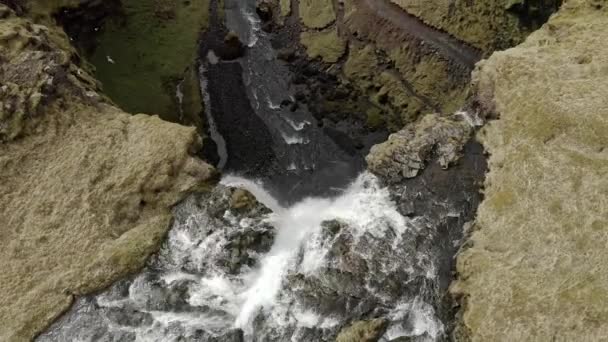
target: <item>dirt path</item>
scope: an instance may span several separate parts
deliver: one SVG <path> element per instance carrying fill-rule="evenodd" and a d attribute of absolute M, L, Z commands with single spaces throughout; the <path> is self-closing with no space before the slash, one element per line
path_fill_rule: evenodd
<path fill-rule="evenodd" d="M 389 21 L 397 27 L 416 38 L 432 46 L 442 54 L 458 63 L 471 69 L 474 67 L 475 63 L 481 59 L 481 52 L 445 32 L 433 28 L 425 24 L 418 18 L 408 13 L 397 5 L 392 3 L 387 0 L 358 0 L 360 4 L 367 7 L 379 17 Z"/>

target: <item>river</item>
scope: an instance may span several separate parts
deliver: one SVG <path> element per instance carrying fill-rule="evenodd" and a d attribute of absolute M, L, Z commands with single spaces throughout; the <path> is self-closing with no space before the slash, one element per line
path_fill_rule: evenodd
<path fill-rule="evenodd" d="M 161 250 L 141 273 L 120 281 L 99 294 L 78 299 L 72 308 L 36 341 L 333 341 L 341 329 L 358 320 L 381 319 L 386 326 L 379 341 L 392 341 L 405 337 L 420 341 L 444 340 L 446 329 L 437 312 L 445 286 L 440 284 L 440 273 L 451 254 L 436 247 L 439 229 L 426 217 L 405 217 L 395 199 L 395 192 L 406 188 L 387 188 L 373 175 L 366 171 L 362 153 L 353 153 L 340 147 L 320 126 L 303 102 L 294 108 L 295 92 L 290 82 L 292 72 L 286 63 L 278 59 L 269 34 L 261 30 L 261 24 L 255 12 L 255 0 L 225 0 L 225 27 L 221 27 L 214 7 L 211 27 L 202 45 L 200 74 L 211 135 L 218 148 L 219 168 L 225 173 L 221 184 L 208 195 L 193 195 L 174 209 L 176 219 Z M 223 61 L 217 50 L 227 30 L 235 31 L 247 47 L 244 57 Z M 235 188 L 247 189 L 261 203 L 238 204 L 242 195 Z M 452 235 L 446 234 L 446 244 L 453 244 Z"/>

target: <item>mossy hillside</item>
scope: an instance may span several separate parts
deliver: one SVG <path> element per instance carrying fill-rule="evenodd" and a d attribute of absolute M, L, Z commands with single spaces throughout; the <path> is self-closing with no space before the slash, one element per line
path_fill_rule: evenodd
<path fill-rule="evenodd" d="M 314 59 L 320 57 L 324 63 L 335 63 L 344 55 L 346 48 L 346 42 L 338 36 L 337 28 L 333 27 L 322 31 L 306 31 L 301 33 L 300 42 L 306 49 L 309 58 Z"/>
<path fill-rule="evenodd" d="M 29 17 L 38 22 L 42 22 L 46 24 L 52 23 L 52 18 L 53 14 L 57 13 L 61 8 L 73 8 L 79 6 L 81 2 L 80 0 L 25 0 L 25 8 Z"/>
<path fill-rule="evenodd" d="M 351 82 L 365 94 L 369 97 L 370 101 L 382 109 L 382 120 L 378 116 L 378 110 L 368 111 L 368 122 L 376 123 L 383 122 L 392 131 L 396 131 L 402 128 L 404 124 L 414 121 L 421 114 L 433 111 L 418 97 L 407 89 L 396 69 L 384 69 L 381 65 L 381 59 L 376 52 L 376 47 L 371 44 L 359 46 L 353 44 L 343 68 L 343 72 L 347 82 Z"/>
<path fill-rule="evenodd" d="M 495 50 L 502 50 L 520 43 L 527 35 L 542 25 L 552 13 L 556 11 L 563 1 L 559 0 L 516 0 L 474 1 L 462 0 L 450 1 L 390 0 L 429 25 L 445 31 L 466 42 L 480 49 L 488 55 Z"/>
<path fill-rule="evenodd" d="M 280 0 L 279 4 L 280 8 L 280 13 L 283 18 L 289 16 L 291 13 L 291 0 Z"/>
<path fill-rule="evenodd" d="M 494 55 L 480 65 L 473 78 L 478 102 L 487 113 L 497 116 L 499 120 L 491 121 L 479 136 L 490 155 L 484 202 L 480 206 L 475 231 L 470 242 L 471 246 L 458 257 L 459 281 L 452 286 L 452 291 L 464 299 L 461 335 L 473 341 L 513 341 L 528 340 L 543 341 L 557 338 L 566 341 L 598 341 L 608 335 L 608 310 L 600 299 L 608 296 L 608 274 L 605 263 L 608 225 L 608 109 L 605 102 L 608 97 L 608 53 L 605 41 L 608 37 L 608 11 L 603 1 L 573 0 L 564 4 L 561 10 L 541 29 L 533 34 L 520 46 Z"/>
<path fill-rule="evenodd" d="M 464 105 L 470 79 L 468 70 L 435 51 L 432 46 L 427 46 L 390 22 L 382 19 L 367 6 L 351 0 L 344 2 L 343 36 L 356 35 L 357 39 L 350 39 L 349 53 L 343 68 L 345 79 L 351 82 L 364 93 L 368 95 L 373 102 L 382 107 L 388 129 L 395 131 L 400 129 L 405 125 L 417 120 L 420 116 L 435 112 L 452 113 Z"/>
<path fill-rule="evenodd" d="M 468 78 L 460 77 L 451 72 L 449 62 L 437 54 L 431 54 L 420 58 L 418 52 L 407 43 L 405 43 L 400 46 L 388 51 L 388 55 L 393 62 L 400 75 L 406 80 L 412 84 L 417 94 L 428 99 L 444 113 L 452 113 L 463 107 L 468 89 Z"/>
<path fill-rule="evenodd" d="M 198 115 L 201 111 L 200 92 L 195 89 L 197 86 L 189 75 L 194 69 L 199 33 L 208 25 L 208 0 L 194 1 L 123 0 L 124 17 L 113 17 L 107 19 L 102 31 L 99 35 L 95 52 L 88 58 L 96 68 L 96 75 L 103 85 L 104 92 L 126 111 L 134 113 L 142 112 L 159 114 L 162 118 L 178 122 L 180 114 L 176 92 L 178 83 L 184 79 L 184 102 L 188 104 L 184 108 L 185 115 L 189 117 Z"/>
<path fill-rule="evenodd" d="M 307 27 L 313 29 L 321 29 L 326 27 L 336 21 L 336 13 L 333 7 L 333 0 L 299 0 L 299 13 L 302 23 Z"/>
<path fill-rule="evenodd" d="M 458 38 L 488 53 L 496 49 L 503 49 L 521 42 L 525 33 L 522 29 L 516 16 L 506 10 L 513 4 L 513 0 L 483 1 L 469 1 L 465 0 L 449 1 L 390 0 L 416 16 L 429 25 L 448 32 Z"/>

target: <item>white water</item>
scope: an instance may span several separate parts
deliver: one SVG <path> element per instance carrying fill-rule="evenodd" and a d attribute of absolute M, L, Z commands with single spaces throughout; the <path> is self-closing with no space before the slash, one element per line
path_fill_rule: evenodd
<path fill-rule="evenodd" d="M 295 135 L 290 135 L 284 132 L 281 132 L 282 137 L 287 144 L 290 145 L 303 144 L 307 144 L 310 142 L 308 138 L 299 136 L 294 134 Z"/>
<path fill-rule="evenodd" d="M 286 116 L 283 116 L 284 120 L 296 131 L 300 131 L 306 127 L 306 126 L 312 124 L 308 121 L 305 121 L 297 123 L 293 120 Z"/>
<path fill-rule="evenodd" d="M 380 187 L 373 175 L 364 172 L 340 197 L 334 199 L 308 198 L 289 208 L 281 207 L 259 184 L 239 177 L 227 176 L 222 181 L 223 185 L 245 188 L 257 197 L 259 201 L 275 211 L 271 221 L 278 231 L 273 247 L 268 254 L 263 257 L 258 268 L 243 276 L 246 285 L 231 289 L 228 293 L 241 292 L 227 300 L 236 300 L 235 306 L 239 307 L 234 326 L 242 329 L 250 336 L 254 333 L 250 327 L 254 318 L 262 307 L 281 327 L 287 313 L 277 300 L 277 295 L 280 291 L 289 272 L 296 270 L 304 274 L 315 275 L 326 263 L 327 247 L 321 237 L 322 223 L 331 220 L 338 220 L 346 224 L 354 238 L 358 239 L 367 234 L 379 239 L 386 238 L 387 230 L 391 229 L 398 238 L 392 243 L 395 247 L 399 245 L 399 239 L 410 227 L 409 221 L 400 214 L 391 200 L 388 189 Z M 404 303 L 393 310 L 392 315 L 395 320 L 403 319 L 406 312 L 415 311 L 414 334 L 421 335 L 425 333 L 434 338 L 442 332 L 443 327 L 435 316 L 431 306 L 416 299 L 413 303 Z M 338 321 L 330 319 L 322 319 L 312 312 L 295 313 L 300 326 L 336 325 Z M 388 337 L 411 336 L 412 332 L 394 325 L 389 328 Z"/>
<path fill-rule="evenodd" d="M 248 46 L 250 48 L 256 45 L 259 40 L 259 35 L 261 32 L 261 20 L 257 16 L 257 15 L 249 11 L 243 6 L 242 12 L 243 16 L 247 19 L 250 28 Z"/>
<path fill-rule="evenodd" d="M 175 222 L 159 255 L 152 262 L 155 272 L 146 271 L 130 282 L 127 297 L 115 295 L 119 290 L 112 288 L 91 300 L 79 300 L 72 311 L 48 334 L 41 336 L 40 341 L 63 341 L 68 337 L 83 341 L 94 341 L 97 326 L 102 325 L 114 339 L 121 334 L 133 334 L 137 341 L 178 341 L 179 336 L 205 341 L 194 334 L 202 329 L 209 334 L 218 336 L 233 328 L 243 329 L 247 341 L 316 341 L 306 334 L 311 328 L 334 332 L 352 319 L 350 312 L 323 312 L 323 298 L 316 298 L 316 304 L 302 302 L 296 294 L 300 285 L 291 282 L 290 277 L 296 275 L 307 278 L 320 288 L 332 287 L 331 272 L 351 272 L 361 279 L 345 285 L 365 292 L 361 300 L 372 298 L 382 307 L 388 309 L 383 315 L 390 323 L 383 341 L 402 336 L 417 336 L 433 341 L 443 333 L 443 326 L 435 315 L 433 307 L 417 296 L 412 298 L 405 295 L 392 296 L 385 281 L 395 272 L 405 272 L 414 276 L 434 267 L 425 255 L 411 255 L 404 252 L 415 242 L 409 238 L 417 227 L 408 219 L 400 215 L 390 197 L 389 189 L 381 188 L 373 174 L 363 173 L 341 195 L 333 199 L 308 198 L 290 207 L 283 207 L 257 182 L 230 175 L 224 177 L 221 182 L 224 186 L 245 188 L 270 210 L 271 214 L 243 218 L 228 208 L 219 213 L 215 210 L 218 197 L 207 198 L 204 209 L 192 198 L 181 204 L 178 215 L 187 214 Z M 237 274 L 227 272 L 223 262 L 230 259 L 230 237 L 249 229 L 259 231 L 273 226 L 276 233 L 268 253 L 255 255 L 257 263 L 252 267 L 243 266 Z M 113 309 L 126 310 L 132 308 L 151 317 L 151 322 L 134 326 L 121 326 L 108 314 Z M 180 298 L 189 309 L 153 304 L 166 297 L 166 291 Z M 340 230 L 329 237 L 323 223 L 332 220 L 342 222 Z M 363 273 L 351 266 L 362 261 L 366 264 Z M 260 315 L 264 317 L 263 329 L 253 324 Z M 347 254 L 332 254 L 337 246 Z M 338 286 L 337 291 L 352 291 Z M 185 286 L 186 292 L 179 291 Z"/>
<path fill-rule="evenodd" d="M 281 109 L 281 106 L 282 105 L 273 103 L 269 96 L 268 98 L 267 96 L 267 104 L 269 109 L 276 110 Z"/>
<path fill-rule="evenodd" d="M 184 97 L 183 88 L 184 79 L 182 79 L 177 85 L 176 89 L 176 93 L 175 95 L 178 103 L 179 115 L 179 120 L 183 120 L 184 113 L 183 104 Z"/>

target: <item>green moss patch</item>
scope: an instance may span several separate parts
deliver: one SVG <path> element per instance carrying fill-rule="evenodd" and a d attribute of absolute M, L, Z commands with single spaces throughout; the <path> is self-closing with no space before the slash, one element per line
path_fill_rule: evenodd
<path fill-rule="evenodd" d="M 89 59 L 96 68 L 96 75 L 103 85 L 104 92 L 126 111 L 133 113 L 141 112 L 159 114 L 162 118 L 173 121 L 179 120 L 182 115 L 191 116 L 200 113 L 200 94 L 191 78 L 197 49 L 197 42 L 201 29 L 206 28 L 208 21 L 208 0 L 196 1 L 144 0 L 123 0 L 123 16 L 108 18 L 98 37 L 97 47 Z M 177 93 L 178 84 L 186 78 L 187 88 L 183 99 L 184 105 L 180 111 Z"/>
<path fill-rule="evenodd" d="M 301 35 L 301 42 L 306 48 L 309 57 L 312 59 L 319 57 L 326 63 L 335 63 L 344 55 L 346 48 L 346 42 L 339 37 L 337 30 L 334 28 L 318 32 L 303 32 Z"/>
<path fill-rule="evenodd" d="M 318 29 L 327 27 L 336 20 L 336 13 L 333 7 L 333 0 L 299 0 L 299 11 L 301 20 L 306 27 Z"/>

